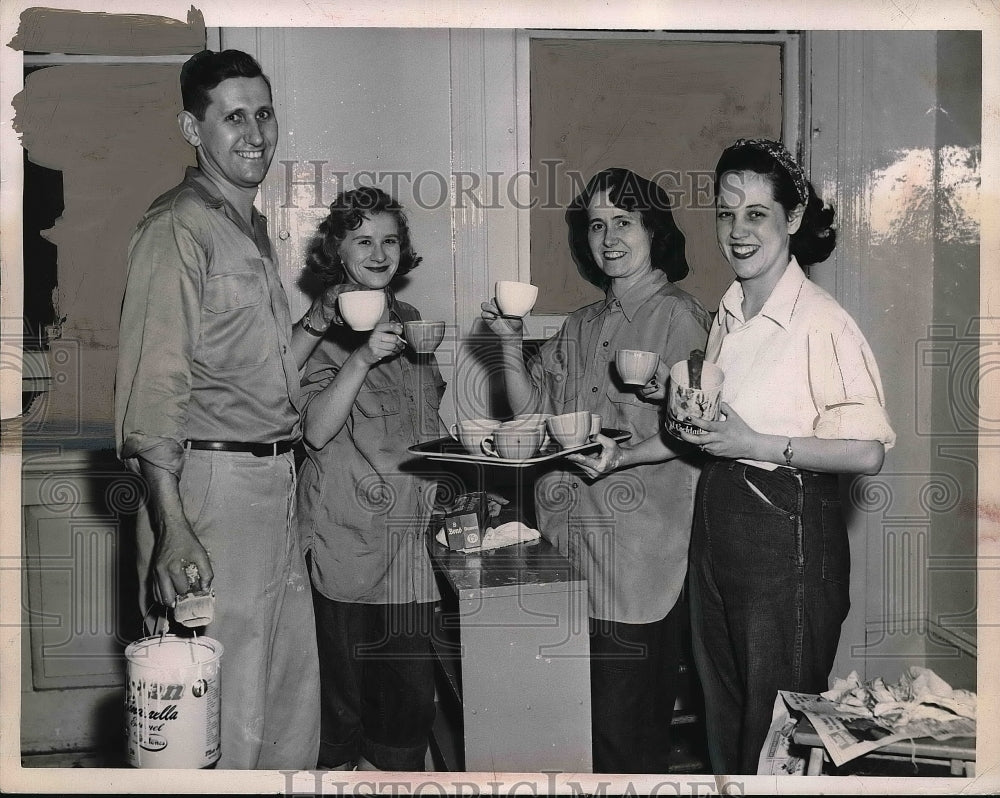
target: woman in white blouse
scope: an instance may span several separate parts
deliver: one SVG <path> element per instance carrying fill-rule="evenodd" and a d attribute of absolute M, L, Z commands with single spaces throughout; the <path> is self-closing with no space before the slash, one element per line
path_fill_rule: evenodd
<path fill-rule="evenodd" d="M 691 420 L 704 433 L 680 435 L 708 455 L 699 481 L 689 562 L 695 659 L 705 696 L 706 725 L 714 773 L 755 774 L 778 689 L 814 693 L 825 690 L 849 604 L 850 551 L 838 488 L 837 474 L 877 474 L 895 437 L 888 420 L 878 368 L 871 350 L 855 322 L 828 293 L 809 281 L 801 267 L 825 260 L 834 249 L 833 210 L 823 204 L 790 154 L 778 141 L 741 139 L 723 152 L 715 171 L 717 242 L 735 274 L 711 327 L 706 356 L 725 371 L 720 421 Z M 586 460 L 594 475 L 665 456 L 664 444 L 656 436 L 627 449 L 605 441 L 602 453 Z"/>
<path fill-rule="evenodd" d="M 826 292 L 808 280 L 801 267 L 825 260 L 834 248 L 833 211 L 818 198 L 797 163 L 779 142 L 741 139 L 724 151 L 715 170 L 717 240 L 737 277 L 722 298 L 710 334 L 706 356 L 725 371 L 721 421 L 698 423 L 706 433 L 682 436 L 713 457 L 703 468 L 697 499 L 690 560 L 695 656 L 706 700 L 706 723 L 715 773 L 755 773 L 778 689 L 814 693 L 826 690 L 843 622 L 849 607 L 850 552 L 836 474 L 877 474 L 895 437 L 888 420 L 878 367 L 868 343 L 850 315 Z"/>

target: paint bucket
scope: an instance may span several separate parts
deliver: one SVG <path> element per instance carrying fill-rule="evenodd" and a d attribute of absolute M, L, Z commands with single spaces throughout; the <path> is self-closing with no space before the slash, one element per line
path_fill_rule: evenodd
<path fill-rule="evenodd" d="M 126 715 L 128 758 L 130 765 L 141 768 L 206 768 L 216 762 L 220 755 L 220 707 L 222 643 L 204 636 L 189 638 L 166 634 L 141 639 L 130 644 L 125 651 L 127 663 L 126 698 Z"/>

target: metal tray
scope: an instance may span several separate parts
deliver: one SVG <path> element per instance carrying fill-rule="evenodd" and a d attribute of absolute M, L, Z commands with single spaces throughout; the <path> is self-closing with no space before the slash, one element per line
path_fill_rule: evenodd
<path fill-rule="evenodd" d="M 408 451 L 415 455 L 433 460 L 453 462 L 476 463 L 485 465 L 521 468 L 558 459 L 568 454 L 599 448 L 599 442 L 589 442 L 576 447 L 562 448 L 554 442 L 533 457 L 524 459 L 512 459 L 481 455 L 470 454 L 460 442 L 450 437 L 445 437 L 408 447 Z M 603 428 L 600 433 L 621 443 L 630 439 L 631 433 L 619 429 Z"/>

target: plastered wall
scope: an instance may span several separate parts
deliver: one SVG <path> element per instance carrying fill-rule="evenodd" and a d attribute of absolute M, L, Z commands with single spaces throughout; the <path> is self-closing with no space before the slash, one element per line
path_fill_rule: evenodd
<path fill-rule="evenodd" d="M 124 288 L 127 247 L 131 231 L 153 198 L 180 180 L 186 164 L 194 164 L 194 153 L 181 136 L 175 118 L 180 105 L 179 64 L 114 64 L 78 63 L 53 65 L 30 73 L 14 102 L 14 127 L 31 162 L 62 173 L 64 211 L 43 236 L 57 247 L 57 286 L 53 295 L 50 361 L 54 386 L 35 413 L 43 412 L 46 423 L 97 424 L 111 421 L 114 371 L 117 357 L 119 308 Z M 202 15 L 192 9 L 186 22 L 154 16 L 56 10 L 39 7 L 25 10 L 10 46 L 20 50 L 78 55 L 121 56 L 193 53 L 204 47 L 205 31 Z M 23 265 L 28 281 L 34 265 L 29 262 Z"/>
<path fill-rule="evenodd" d="M 977 32 L 818 32 L 812 35 L 810 134 L 813 173 L 824 196 L 836 204 L 840 219 L 836 255 L 812 274 L 854 314 L 878 358 L 890 416 L 899 439 L 878 476 L 855 480 L 846 495 L 852 510 L 852 610 L 846 624 L 835 673 L 895 678 L 906 664 L 925 664 L 965 687 L 975 688 L 975 662 L 966 654 L 976 649 L 977 399 L 980 384 L 977 332 L 980 276 L 978 210 L 980 143 L 980 46 Z"/>

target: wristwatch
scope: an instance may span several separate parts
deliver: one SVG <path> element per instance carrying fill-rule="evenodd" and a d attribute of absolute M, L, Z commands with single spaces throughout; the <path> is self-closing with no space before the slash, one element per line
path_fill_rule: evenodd
<path fill-rule="evenodd" d="M 787 442 L 786 446 L 783 452 L 785 458 L 785 462 L 786 466 L 791 467 L 792 463 L 792 459 L 794 454 L 791 444 L 791 439 L 789 438 Z"/>
<path fill-rule="evenodd" d="M 322 337 L 328 331 L 328 326 L 321 329 L 314 327 L 311 322 L 309 313 L 306 313 L 300 320 L 300 325 L 303 330 L 312 335 L 318 337 Z"/>

